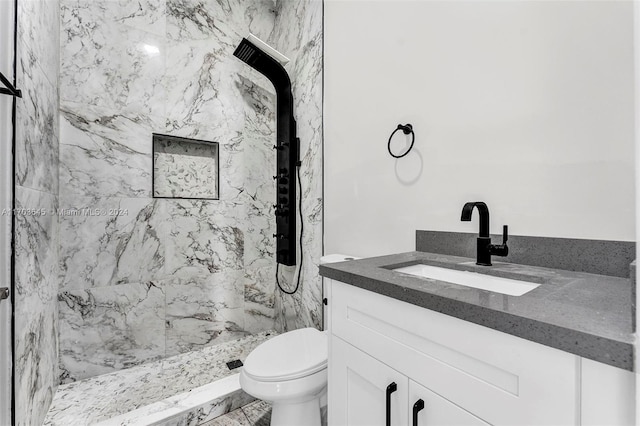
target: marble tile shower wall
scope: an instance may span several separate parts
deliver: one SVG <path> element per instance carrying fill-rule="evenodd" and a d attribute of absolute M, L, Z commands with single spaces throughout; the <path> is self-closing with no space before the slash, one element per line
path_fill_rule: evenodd
<path fill-rule="evenodd" d="M 141 0 L 61 0 L 60 205 L 66 214 L 60 216 L 60 289 L 59 293 L 61 382 L 68 382 L 128 367 L 274 327 L 274 225 L 273 214 L 275 156 L 271 148 L 275 140 L 275 97 L 272 84 L 231 55 L 241 37 L 250 32 L 266 39 L 272 33 L 276 14 L 272 0 Z M 220 142 L 220 200 L 152 199 L 152 132 Z"/>
<path fill-rule="evenodd" d="M 275 26 L 270 41 L 277 49 L 289 56 L 293 60 L 285 67 L 291 76 L 294 96 L 294 111 L 298 128 L 298 135 L 301 141 L 301 179 L 302 211 L 304 223 L 302 251 L 304 256 L 300 289 L 292 297 L 276 291 L 276 329 L 280 332 L 306 327 L 322 328 L 322 284 L 317 270 L 322 251 L 322 99 L 323 46 L 322 42 L 323 8 L 322 0 L 278 1 Z M 295 267 L 283 267 L 282 280 L 285 287 L 292 290 L 295 286 L 296 272 Z"/>
<path fill-rule="evenodd" d="M 58 287 L 58 221 L 54 212 L 58 207 L 58 166 L 59 161 L 58 138 L 59 129 L 58 112 L 58 61 L 59 5 L 57 0 L 20 0 L 17 11 L 17 83 L 24 96 L 17 101 L 15 160 L 15 264 L 15 336 L 15 425 L 33 425 L 42 423 L 58 384 L 58 309 L 56 298 Z M 29 208 L 32 212 L 43 210 L 44 214 L 28 213 Z"/>

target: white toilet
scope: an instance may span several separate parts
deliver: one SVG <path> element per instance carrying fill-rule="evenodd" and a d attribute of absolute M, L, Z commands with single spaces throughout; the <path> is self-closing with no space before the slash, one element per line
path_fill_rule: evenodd
<path fill-rule="evenodd" d="M 305 328 L 284 333 L 264 342 L 252 351 L 245 360 L 243 369 L 240 374 L 240 385 L 245 392 L 255 397 L 272 403 L 271 426 L 321 426 L 321 399 L 326 403 L 328 347 L 327 331 L 321 332 L 314 328 Z M 351 260 L 355 257 L 343 255 L 329 255 L 321 258 L 320 264 Z M 327 323 L 325 317 L 325 328 Z"/>
<path fill-rule="evenodd" d="M 272 403 L 271 426 L 321 426 L 320 401 L 327 388 L 327 373 L 328 341 L 326 333 L 313 328 L 304 328 L 281 334 L 261 344 L 249 354 L 244 363 L 243 369 L 240 374 L 240 385 L 244 391 L 255 397 Z"/>

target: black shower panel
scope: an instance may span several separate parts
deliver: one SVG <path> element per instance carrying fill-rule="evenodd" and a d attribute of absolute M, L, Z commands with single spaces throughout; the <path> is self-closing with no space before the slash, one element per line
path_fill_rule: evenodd
<path fill-rule="evenodd" d="M 276 174 L 274 178 L 277 183 L 275 211 L 276 221 L 276 262 L 290 266 L 296 264 L 296 167 L 300 166 L 299 155 L 299 140 L 296 134 L 296 124 L 293 114 L 293 98 L 291 90 L 291 81 L 285 69 L 280 63 L 257 47 L 244 37 L 242 41 L 235 51 L 234 55 L 267 77 L 272 83 L 276 91 L 277 104 L 276 111 L 276 143 L 274 147 L 277 157 Z"/>

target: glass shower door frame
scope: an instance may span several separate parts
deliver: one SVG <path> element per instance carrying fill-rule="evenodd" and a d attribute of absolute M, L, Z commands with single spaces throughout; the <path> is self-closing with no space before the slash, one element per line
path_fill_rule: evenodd
<path fill-rule="evenodd" d="M 0 95 L 0 288 L 8 287 L 12 291 L 12 246 L 13 170 L 13 156 L 12 152 L 13 138 L 13 109 L 14 97 L 6 95 Z M 8 299 L 0 300 L 0 425 L 11 425 L 12 409 L 12 396 L 13 392 L 12 379 L 12 298 L 10 294 Z M 14 78 L 15 34 L 15 0 L 0 0 L 0 70 L 12 83 Z"/>

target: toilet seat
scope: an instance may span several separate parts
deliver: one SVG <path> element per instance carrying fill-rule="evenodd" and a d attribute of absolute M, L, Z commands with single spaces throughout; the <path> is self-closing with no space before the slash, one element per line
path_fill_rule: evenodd
<path fill-rule="evenodd" d="M 265 342 L 252 351 L 246 359 L 244 364 L 243 371 L 248 377 L 258 381 L 271 382 L 293 380 L 308 376 L 318 372 L 326 368 L 328 356 L 328 340 L 326 334 L 314 328 L 304 328 L 279 335 Z"/>

